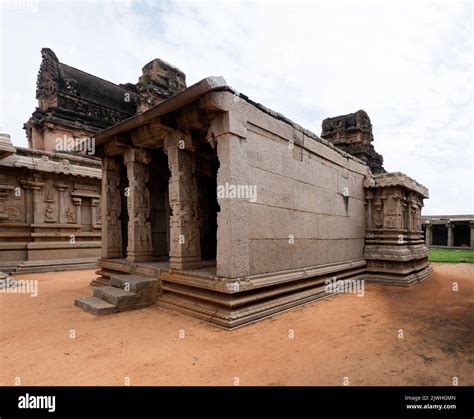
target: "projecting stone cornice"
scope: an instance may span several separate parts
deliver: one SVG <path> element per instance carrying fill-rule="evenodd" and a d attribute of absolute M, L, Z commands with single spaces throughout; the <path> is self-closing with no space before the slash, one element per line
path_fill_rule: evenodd
<path fill-rule="evenodd" d="M 58 153 L 39 152 L 36 150 L 17 148 L 16 153 L 9 156 L 0 161 L 0 167 L 26 168 L 32 170 L 43 172 L 63 174 L 100 179 L 102 175 L 100 163 L 98 160 Z"/>
<path fill-rule="evenodd" d="M 385 173 L 377 175 L 367 178 L 364 183 L 364 188 L 376 188 L 385 187 L 402 186 L 419 194 L 423 196 L 423 198 L 429 198 L 429 192 L 427 188 L 408 176 L 403 173 L 399 172 L 394 172 L 390 173 Z"/>

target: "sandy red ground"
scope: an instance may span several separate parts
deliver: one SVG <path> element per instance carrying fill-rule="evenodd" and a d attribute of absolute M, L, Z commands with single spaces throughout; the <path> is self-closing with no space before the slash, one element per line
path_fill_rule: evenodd
<path fill-rule="evenodd" d="M 307 305 L 231 332 L 220 329 L 184 315 L 157 307 L 96 318 L 73 306 L 75 297 L 92 295 L 88 284 L 94 271 L 81 271 L 22 275 L 19 279 L 38 279 L 39 295 L 0 294 L 0 385 L 14 385 L 18 376 L 22 385 L 123 385 L 129 377 L 130 385 L 234 385 L 239 380 L 240 385 L 341 385 L 346 376 L 350 385 L 452 385 L 453 377 L 458 377 L 459 385 L 474 385 L 474 265 L 464 264 L 452 265 L 434 264 L 434 275 L 429 279 L 410 288 L 393 287 L 373 284 L 365 286 L 365 297 L 342 294 Z M 459 282 L 459 292 L 452 291 L 453 282 Z M 75 334 L 75 339 L 69 338 L 72 328 Z M 402 328 L 404 339 L 397 337 Z M 289 339 L 292 330 L 295 338 Z"/>

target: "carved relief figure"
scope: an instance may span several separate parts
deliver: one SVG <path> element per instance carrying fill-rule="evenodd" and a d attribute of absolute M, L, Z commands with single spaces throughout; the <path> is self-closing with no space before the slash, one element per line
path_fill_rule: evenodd
<path fill-rule="evenodd" d="M 5 208 L 8 214 L 8 220 L 10 221 L 14 221 L 19 222 L 23 221 L 23 213 L 21 209 L 17 206 L 9 206 Z"/>
<path fill-rule="evenodd" d="M 76 213 L 72 208 L 68 207 L 66 211 L 66 214 L 67 222 L 70 223 L 74 224 L 76 221 Z"/>
<path fill-rule="evenodd" d="M 55 221 L 54 216 L 54 212 L 50 205 L 48 205 L 45 211 L 45 222 L 47 222 L 54 223 Z"/>
<path fill-rule="evenodd" d="M 54 191 L 50 190 L 47 190 L 45 193 L 45 202 L 48 202 L 53 203 L 54 201 Z"/>
<path fill-rule="evenodd" d="M 115 247 L 120 245 L 120 241 L 119 230 L 118 231 L 119 226 L 117 225 L 111 225 L 110 228 L 109 233 L 109 237 L 108 237 L 112 246 Z"/>

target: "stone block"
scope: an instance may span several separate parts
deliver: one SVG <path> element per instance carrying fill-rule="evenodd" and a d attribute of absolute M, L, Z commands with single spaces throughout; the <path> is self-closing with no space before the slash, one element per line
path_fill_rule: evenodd
<path fill-rule="evenodd" d="M 123 290 L 123 289 L 111 286 L 105 286 L 107 287 L 94 288 L 93 292 L 93 296 L 103 300 L 115 306 L 119 307 L 128 305 L 132 305 L 140 302 L 140 296 L 135 293 Z"/>
<path fill-rule="evenodd" d="M 83 297 L 75 299 L 74 305 L 94 315 L 102 315 L 111 314 L 116 312 L 119 310 L 116 306 L 96 297 Z"/>

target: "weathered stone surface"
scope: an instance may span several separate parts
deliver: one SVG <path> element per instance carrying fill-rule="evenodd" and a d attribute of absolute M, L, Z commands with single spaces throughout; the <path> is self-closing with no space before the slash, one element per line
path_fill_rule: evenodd
<path fill-rule="evenodd" d="M 152 278 L 148 278 L 140 276 L 132 275 L 113 275 L 110 282 L 111 286 L 116 287 L 127 290 L 134 293 L 141 293 L 149 290 L 152 288 L 157 289 L 158 285 L 158 280 Z"/>
<path fill-rule="evenodd" d="M 119 310 L 116 306 L 96 297 L 83 297 L 81 298 L 77 298 L 74 303 L 74 305 L 94 315 L 102 315 L 111 314 L 116 312 Z"/>
<path fill-rule="evenodd" d="M 136 304 L 139 302 L 139 295 L 135 293 L 123 290 L 123 289 L 111 286 L 102 287 L 94 288 L 93 296 L 94 296 L 118 307 Z"/>
<path fill-rule="evenodd" d="M 75 305 L 95 315 L 108 314 L 112 312 L 134 310 L 143 308 L 156 303 L 160 292 L 158 280 L 153 278 L 136 275 L 119 275 L 111 273 L 112 276 L 108 282 L 112 285 L 103 286 L 101 282 L 96 280 L 98 287 L 94 288 L 93 293 L 93 297 L 88 297 L 80 298 L 75 301 Z"/>

